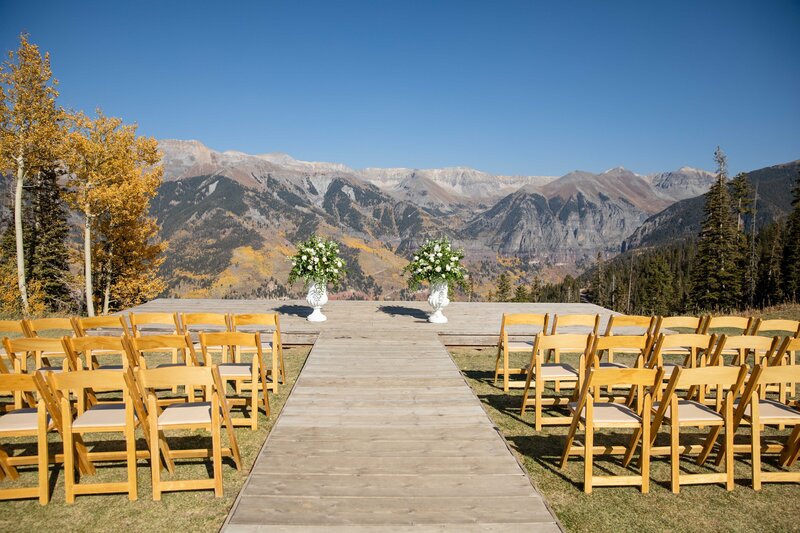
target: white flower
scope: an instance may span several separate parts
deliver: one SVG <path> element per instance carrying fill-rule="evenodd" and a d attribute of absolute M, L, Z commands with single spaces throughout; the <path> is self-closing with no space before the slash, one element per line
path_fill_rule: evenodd
<path fill-rule="evenodd" d="M 431 269 L 431 265 L 430 267 L 429 265 L 425 267 L 426 272 L 427 271 L 430 271 Z"/>
<path fill-rule="evenodd" d="M 440 246 L 438 244 L 434 246 L 434 251 L 437 252 L 440 250 Z"/>
<path fill-rule="evenodd" d="M 321 241 L 318 245 L 319 248 L 325 248 L 325 244 L 322 242 Z"/>
<path fill-rule="evenodd" d="M 442 256 L 442 252 L 438 252 L 436 255 L 438 256 L 436 257 L 440 257 Z"/>
<path fill-rule="evenodd" d="M 447 271 L 450 271 L 451 270 L 451 266 L 448 264 L 449 265 L 445 265 L 447 266 L 445 267 Z"/>
<path fill-rule="evenodd" d="M 304 260 L 308 259 L 307 258 L 307 256 L 306 255 L 302 255 L 301 259 Z"/>
<path fill-rule="evenodd" d="M 435 269 L 436 272 L 441 272 L 441 268 L 440 266 L 436 266 Z"/>
<path fill-rule="evenodd" d="M 419 261 L 419 258 L 416 254 L 413 259 L 413 261 Z"/>
<path fill-rule="evenodd" d="M 455 262 L 459 260 L 458 259 L 456 256 L 452 256 L 450 260 L 451 262 Z"/>
<path fill-rule="evenodd" d="M 320 262 L 319 261 L 319 258 L 317 257 L 313 257 L 313 261 L 316 263 Z"/>
<path fill-rule="evenodd" d="M 337 273 L 339 271 L 335 268 L 333 269 L 332 270 L 333 273 Z"/>
<path fill-rule="evenodd" d="M 311 256 L 315 256 L 316 254 L 315 250 L 311 248 L 309 252 Z"/>

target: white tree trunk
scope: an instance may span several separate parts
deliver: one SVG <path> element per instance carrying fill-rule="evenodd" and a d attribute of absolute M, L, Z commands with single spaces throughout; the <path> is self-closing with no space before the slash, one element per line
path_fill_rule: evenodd
<path fill-rule="evenodd" d="M 84 239 L 84 252 L 85 286 L 87 310 L 88 317 L 95 316 L 93 297 L 92 277 L 91 258 L 91 215 L 87 209 L 85 216 Z"/>
<path fill-rule="evenodd" d="M 109 260 L 107 264 L 105 285 L 104 290 L 104 296 L 103 309 L 102 314 L 107 315 L 109 311 L 110 300 L 111 280 L 111 261 Z"/>
<path fill-rule="evenodd" d="M 15 197 L 14 214 L 16 245 L 17 275 L 23 314 L 27 316 L 29 309 L 28 297 L 26 285 L 22 216 L 22 205 L 24 178 L 24 162 L 21 156 L 17 160 L 17 173 Z"/>

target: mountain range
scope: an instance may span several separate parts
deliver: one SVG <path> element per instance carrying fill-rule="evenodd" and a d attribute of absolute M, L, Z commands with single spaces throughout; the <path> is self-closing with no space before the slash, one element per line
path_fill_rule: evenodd
<path fill-rule="evenodd" d="M 339 239 L 350 269 L 341 297 L 398 297 L 405 283 L 399 273 L 413 249 L 427 237 L 445 234 L 466 251 L 477 292 L 483 292 L 495 275 L 499 259 L 527 274 L 534 270 L 545 277 L 576 269 L 594 258 L 598 252 L 608 255 L 619 253 L 625 241 L 647 220 L 672 206 L 705 193 L 715 177 L 710 172 L 686 167 L 669 172 L 642 176 L 619 166 L 598 174 L 576 170 L 564 176 L 500 176 L 465 167 L 434 169 L 386 168 L 353 169 L 338 163 L 300 161 L 282 153 L 251 155 L 235 151 L 216 152 L 197 141 L 164 140 L 159 143 L 163 153 L 164 181 L 151 208 L 170 247 L 164 267 L 170 294 L 220 297 L 281 296 L 291 289 L 285 283 L 292 244 L 317 231 Z"/>

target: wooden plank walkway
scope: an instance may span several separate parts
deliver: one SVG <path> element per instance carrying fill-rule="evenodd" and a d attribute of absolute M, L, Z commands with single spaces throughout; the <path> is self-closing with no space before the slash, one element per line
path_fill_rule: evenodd
<path fill-rule="evenodd" d="M 559 531 L 557 523 L 495 429 L 436 336 L 429 332 L 412 336 L 383 332 L 376 336 L 362 331 L 321 334 L 229 517 L 224 532 L 330 528 L 396 529 L 405 526 L 426 526 L 430 529 L 532 530 Z"/>
<path fill-rule="evenodd" d="M 314 336 L 317 340 L 291 393 L 222 529 L 228 533 L 263 531 L 560 531 L 560 526 L 486 414 L 443 346 L 443 339 L 478 339 L 497 335 L 501 312 L 602 313 L 606 318 L 610 311 L 587 304 L 453 304 L 445 311 L 451 322 L 439 326 L 425 322 L 425 302 L 331 302 L 326 307 L 327 323 L 309 323 L 302 318 L 311 310 L 297 302 L 222 300 L 156 300 L 133 310 L 150 311 L 282 312 L 282 326 L 289 334 Z"/>

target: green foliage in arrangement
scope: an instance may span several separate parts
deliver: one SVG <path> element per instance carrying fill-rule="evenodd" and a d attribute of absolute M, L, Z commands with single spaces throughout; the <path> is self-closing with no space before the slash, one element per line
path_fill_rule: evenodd
<path fill-rule="evenodd" d="M 409 274 L 408 287 L 413 290 L 418 289 L 423 282 L 433 283 L 443 281 L 450 283 L 457 283 L 464 288 L 466 271 L 460 262 L 464 257 L 463 250 L 453 249 L 448 239 L 444 238 L 427 240 L 420 248 L 414 256 L 412 261 L 404 268 L 404 272 Z"/>
<path fill-rule="evenodd" d="M 334 287 L 338 286 L 342 278 L 346 273 L 346 263 L 340 256 L 338 243 L 313 234 L 309 239 L 299 244 L 295 255 L 289 258 L 292 262 L 292 268 L 289 275 L 289 284 L 301 279 L 307 284 L 313 282 L 324 284 L 331 283 Z"/>

